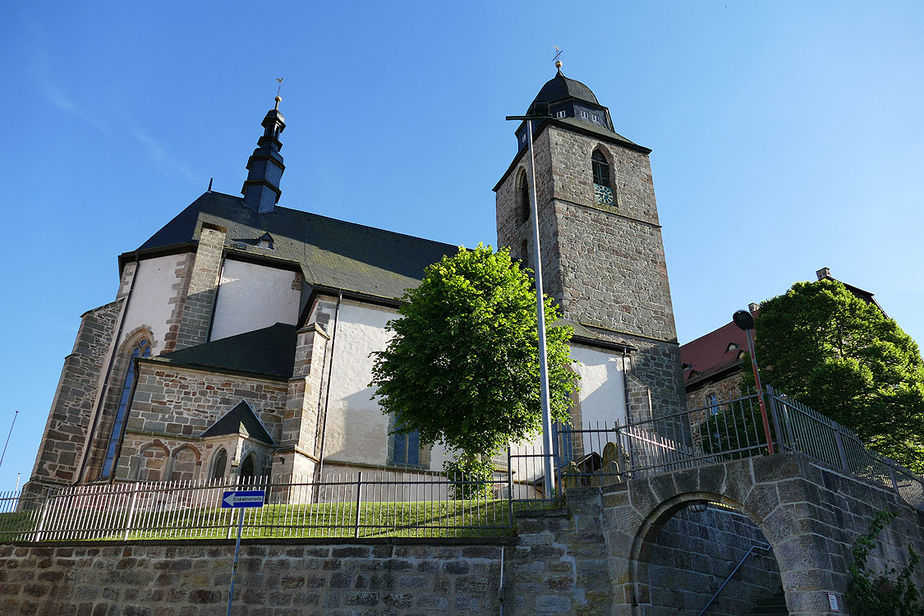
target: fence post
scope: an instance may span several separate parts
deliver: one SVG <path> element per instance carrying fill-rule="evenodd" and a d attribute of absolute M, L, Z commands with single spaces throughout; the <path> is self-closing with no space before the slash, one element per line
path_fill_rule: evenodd
<path fill-rule="evenodd" d="M 617 422 L 616 427 L 617 435 L 621 434 L 624 427 L 626 430 L 626 438 L 628 461 L 625 476 L 626 480 L 632 478 L 632 470 L 635 466 L 633 442 L 633 437 L 629 428 L 629 423 L 627 419 L 627 423 L 623 426 L 620 426 Z"/>
<path fill-rule="evenodd" d="M 39 515 L 39 522 L 33 535 L 33 542 L 41 541 L 43 528 L 45 523 L 51 496 L 46 496 L 43 501 Z"/>
<path fill-rule="evenodd" d="M 784 440 L 783 433 L 780 423 L 779 413 L 777 404 L 776 393 L 770 385 L 766 385 L 766 389 L 771 413 L 771 418 L 779 447 L 782 449 L 786 447 Z"/>
<path fill-rule="evenodd" d="M 901 496 L 898 486 L 895 470 L 891 465 L 887 465 L 889 470 L 889 473 L 893 489 L 897 495 Z"/>
<path fill-rule="evenodd" d="M 356 507 L 354 529 L 354 538 L 358 538 L 359 534 L 360 513 L 361 503 L 362 475 L 362 471 L 357 471 Z"/>
<path fill-rule="evenodd" d="M 513 499 L 512 460 L 511 447 L 508 443 L 507 452 L 507 467 L 508 501 L 508 522 L 510 527 L 512 528 L 514 524 L 513 507 Z"/>
<path fill-rule="evenodd" d="M 127 518 L 126 520 L 124 533 L 123 537 L 123 541 L 127 541 L 131 527 L 134 512 L 136 505 L 138 491 L 137 487 L 138 483 L 133 483 L 132 488 L 132 494 Z"/>
<path fill-rule="evenodd" d="M 834 436 L 839 459 L 842 469 L 849 473 L 850 470 L 840 430 L 833 428 Z"/>

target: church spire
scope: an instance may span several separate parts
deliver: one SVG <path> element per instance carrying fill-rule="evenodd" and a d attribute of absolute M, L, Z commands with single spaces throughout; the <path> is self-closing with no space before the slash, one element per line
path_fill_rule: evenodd
<path fill-rule="evenodd" d="M 248 175 L 242 189 L 245 207 L 260 213 L 272 212 L 281 194 L 280 183 L 285 167 L 280 152 L 282 145 L 279 138 L 285 127 L 284 118 L 278 108 L 282 98 L 277 93 L 275 107 L 268 111 L 262 122 L 264 133 L 258 141 L 258 147 L 254 150 L 247 163 Z"/>

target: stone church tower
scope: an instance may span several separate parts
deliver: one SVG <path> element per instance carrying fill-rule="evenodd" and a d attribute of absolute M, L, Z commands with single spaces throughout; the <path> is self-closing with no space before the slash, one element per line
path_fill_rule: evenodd
<path fill-rule="evenodd" d="M 629 418 L 635 420 L 683 411 L 684 401 L 680 361 L 664 252 L 648 155 L 651 150 L 636 144 L 615 132 L 609 111 L 585 84 L 565 77 L 560 69 L 542 88 L 527 111 L 528 116 L 548 104 L 551 119 L 533 122 L 537 196 L 544 290 L 558 302 L 565 320 L 575 327 L 575 342 L 624 351 Z M 498 243 L 529 264 L 533 262 L 532 224 L 529 201 L 527 127 L 523 122 L 516 131 L 518 149 L 510 166 L 495 187 Z"/>

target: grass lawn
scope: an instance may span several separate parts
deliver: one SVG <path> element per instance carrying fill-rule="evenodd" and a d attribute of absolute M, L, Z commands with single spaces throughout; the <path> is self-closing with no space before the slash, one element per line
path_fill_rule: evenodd
<path fill-rule="evenodd" d="M 513 531 L 508 500 L 467 500 L 392 502 L 361 502 L 357 516 L 357 503 L 271 504 L 258 508 L 233 510 L 210 507 L 152 511 L 135 511 L 130 520 L 126 511 L 109 512 L 86 509 L 59 516 L 47 515 L 41 539 L 49 541 L 76 540 L 120 540 L 126 538 L 125 529 L 129 522 L 132 529 L 126 537 L 130 540 L 236 538 L 239 511 L 245 516 L 242 538 L 463 537 L 495 537 L 511 535 Z M 0 542 L 33 540 L 40 516 L 35 512 L 0 513 Z M 551 502 L 514 502 L 514 510 L 550 508 Z"/>

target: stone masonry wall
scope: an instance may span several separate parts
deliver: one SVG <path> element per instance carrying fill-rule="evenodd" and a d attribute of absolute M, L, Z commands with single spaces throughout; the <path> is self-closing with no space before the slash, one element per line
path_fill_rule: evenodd
<path fill-rule="evenodd" d="M 509 616 L 606 615 L 612 600 L 607 577 L 599 493 L 576 497 L 568 512 L 556 511 L 518 518 L 517 538 L 453 540 L 245 540 L 242 544 L 232 614 L 252 614 L 313 616 L 497 614 L 501 606 Z M 234 541 L 149 543 L 94 543 L 0 546 L 0 609 L 10 614 L 47 614 L 165 616 L 207 616 L 225 614 Z M 502 549 L 504 561 L 504 588 L 500 590 Z"/>
<path fill-rule="evenodd" d="M 629 414 L 635 420 L 683 411 L 685 399 L 665 258 L 649 161 L 644 153 L 610 144 L 562 128 L 548 127 L 537 138 L 535 144 L 540 236 L 542 244 L 544 291 L 557 300 L 565 318 L 588 327 L 599 339 L 634 347 L 629 387 Z M 521 169 L 527 168 L 528 159 L 524 157 L 499 186 L 496 194 L 498 245 L 510 247 L 512 254 L 533 263 L 532 219 L 518 224 L 516 180 Z M 603 149 L 612 166 L 617 194 L 616 206 L 602 206 L 595 203 L 591 170 L 591 156 L 595 148 Z M 525 240 L 528 251 L 521 250 Z"/>
<path fill-rule="evenodd" d="M 376 544 L 311 545 L 284 543 L 256 545 L 245 540 L 241 547 L 232 614 L 264 614 L 268 616 L 341 616 L 417 614 L 485 614 L 497 611 L 501 547 L 497 545 L 450 545 Z M 9 614 L 64 614 L 80 616 L 206 616 L 226 614 L 234 544 L 227 541 L 219 545 L 188 542 L 181 545 L 83 545 L 51 547 L 24 547 L 0 546 L 0 609 Z"/>
<path fill-rule="evenodd" d="M 83 315 L 72 353 L 65 358 L 64 365 L 37 456 L 28 493 L 41 493 L 40 484 L 62 485 L 76 480 L 77 468 L 87 436 L 103 367 L 107 359 L 122 305 L 122 301 L 116 301 L 90 311 Z"/>
<path fill-rule="evenodd" d="M 702 512 L 695 512 L 688 507 L 679 511 L 662 527 L 652 548 L 650 570 L 651 579 L 650 592 L 653 605 L 669 608 L 670 613 L 695 615 L 700 611 L 753 544 L 766 544 L 766 539 L 758 528 L 744 515 L 724 509 L 712 507 Z M 755 550 L 736 573 L 709 611 L 710 616 L 738 616 L 750 613 L 756 601 L 773 595 L 782 588 L 782 583 L 775 555 Z"/>
<path fill-rule="evenodd" d="M 635 479 L 606 489 L 570 489 L 566 499 L 567 510 L 519 516 L 515 539 L 453 540 L 248 540 L 242 548 L 234 613 L 362 615 L 475 614 L 503 613 L 513 616 L 579 615 L 584 616 L 654 616 L 684 614 L 685 592 L 693 578 L 664 580 L 669 569 L 723 577 L 737 555 L 721 547 L 742 537 L 760 537 L 741 521 L 744 514 L 758 528 L 772 548 L 792 616 L 839 616 L 828 608 L 829 592 L 844 600 L 851 546 L 879 509 L 895 510 L 899 514 L 883 534 L 870 562 L 875 569 L 904 564 L 908 546 L 924 554 L 924 518 L 889 491 L 837 473 L 798 454 L 777 454 Z M 67 545 L 0 545 L 0 608 L 11 614 L 122 614 L 174 616 L 224 614 L 233 541 L 187 542 L 167 544 L 90 542 Z M 742 515 L 694 519 L 674 518 L 678 510 L 706 499 L 735 507 Z M 739 580 L 762 591 L 773 586 L 771 563 L 756 564 Z M 499 590 L 501 551 L 505 560 L 503 590 Z M 740 604 L 728 603 L 726 613 L 739 613 Z M 919 569 L 914 582 L 924 586 L 924 573 Z"/>
<path fill-rule="evenodd" d="M 652 548 L 661 529 L 674 513 L 691 502 L 718 501 L 746 515 L 761 530 L 777 559 L 789 613 L 795 616 L 837 616 L 829 607 L 828 594 L 834 594 L 842 603 L 847 584 L 852 547 L 857 537 L 867 531 L 877 510 L 897 511 L 898 517 L 880 538 L 883 546 L 871 555 L 870 566 L 882 570 L 889 565 L 901 567 L 907 560 L 907 547 L 924 554 L 924 515 L 904 502 L 892 491 L 854 477 L 843 475 L 800 454 L 784 453 L 771 456 L 760 456 L 630 480 L 602 495 L 608 567 L 615 594 L 627 597 L 626 604 L 614 604 L 613 616 L 644 614 L 648 616 L 675 615 L 677 610 L 654 604 L 650 584 L 656 551 Z M 924 569 L 918 568 L 916 583 L 924 587 Z"/>
<path fill-rule="evenodd" d="M 179 329 L 176 333 L 176 340 L 174 348 L 178 350 L 207 342 L 208 334 L 218 287 L 224 244 L 225 232 L 204 227 L 201 230 L 194 263 L 182 309 Z M 171 321 L 175 321 L 177 312 L 175 308 Z M 171 328 L 171 339 L 173 333 Z"/>
<path fill-rule="evenodd" d="M 740 397 L 740 387 L 742 380 L 742 373 L 740 370 L 717 381 L 696 385 L 695 389 L 689 389 L 686 396 L 688 409 L 692 410 L 704 407 L 708 404 L 708 396 L 715 395 L 719 403 Z M 699 418 L 691 416 L 690 420 L 695 422 L 706 417 L 705 410 Z"/>
<path fill-rule="evenodd" d="M 136 388 L 127 420 L 126 435 L 117 464 L 116 476 L 120 479 L 130 479 L 133 471 L 145 465 L 134 458 L 141 455 L 145 444 L 154 440 L 198 442 L 198 435 L 242 400 L 246 400 L 273 439 L 278 442 L 281 436 L 288 390 L 288 382 L 204 372 L 171 366 L 158 365 L 157 360 L 140 362 Z"/>

